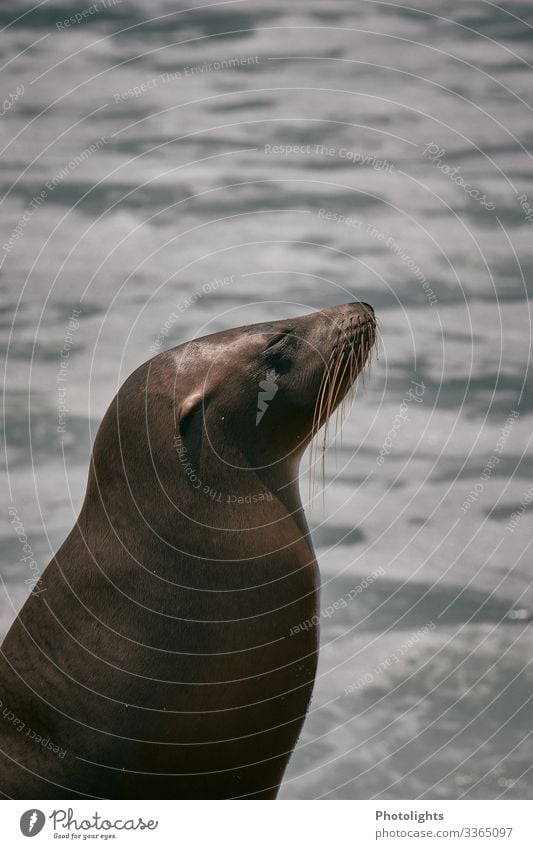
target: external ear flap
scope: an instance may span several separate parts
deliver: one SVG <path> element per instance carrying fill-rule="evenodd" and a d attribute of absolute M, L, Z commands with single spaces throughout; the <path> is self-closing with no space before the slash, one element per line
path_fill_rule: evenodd
<path fill-rule="evenodd" d="M 204 397 L 202 393 L 196 392 L 186 397 L 182 403 L 178 406 L 179 418 L 179 428 L 182 444 L 186 451 L 188 461 L 190 462 L 198 473 L 200 464 L 202 442 L 204 425 L 203 418 L 203 407 Z"/>
<path fill-rule="evenodd" d="M 202 407 L 203 396 L 200 392 L 189 394 L 179 406 L 178 410 L 179 414 L 179 423 L 180 431 L 183 437 L 183 430 L 187 429 L 190 423 L 190 419 L 195 412 Z"/>

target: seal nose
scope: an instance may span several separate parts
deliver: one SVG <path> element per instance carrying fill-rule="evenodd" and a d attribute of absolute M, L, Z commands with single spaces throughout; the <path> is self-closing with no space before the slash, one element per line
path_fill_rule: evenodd
<path fill-rule="evenodd" d="M 372 306 L 365 302 L 361 302 L 352 302 L 352 305 L 357 307 L 361 309 L 362 308 L 364 313 L 368 313 L 369 317 L 373 318 L 375 316 L 375 312 Z"/>
<path fill-rule="evenodd" d="M 374 310 L 370 304 L 359 301 L 354 301 L 323 310 L 322 313 L 329 318 L 332 318 L 334 323 L 341 326 L 345 321 L 355 319 L 358 326 L 366 323 L 375 327 L 376 321 Z"/>
<path fill-rule="evenodd" d="M 357 301 L 359 302 L 353 302 L 349 305 L 357 309 L 357 315 L 358 321 L 363 323 L 367 322 L 372 325 L 375 325 L 376 322 L 374 309 L 369 303 L 363 302 Z"/>

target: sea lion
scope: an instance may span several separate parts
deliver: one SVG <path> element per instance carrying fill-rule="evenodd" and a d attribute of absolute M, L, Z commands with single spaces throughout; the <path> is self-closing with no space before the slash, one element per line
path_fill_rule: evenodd
<path fill-rule="evenodd" d="M 302 628 L 300 623 L 317 622 L 319 583 L 318 570 L 299 494 L 298 469 L 304 449 L 341 401 L 366 363 L 375 338 L 375 315 L 368 304 L 349 303 L 298 318 L 236 328 L 191 341 L 153 357 L 128 377 L 107 411 L 94 441 L 86 494 L 77 523 L 37 583 L 5 639 L 0 656 L 0 791 L 9 798 L 141 798 L 164 799 L 275 798 L 308 709 L 315 676 L 318 642 L 317 626 Z"/>

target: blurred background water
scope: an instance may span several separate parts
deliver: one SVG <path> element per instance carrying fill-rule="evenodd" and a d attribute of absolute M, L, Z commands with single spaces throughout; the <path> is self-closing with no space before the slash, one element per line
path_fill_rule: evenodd
<path fill-rule="evenodd" d="M 2 536 L 2 635 L 15 615 L 33 578 L 7 508 L 15 508 L 39 569 L 44 567 L 76 519 L 83 495 L 92 438 L 101 416 L 124 377 L 156 350 L 229 326 L 295 315 L 347 300 L 370 301 L 378 313 L 383 342 L 365 391 L 359 392 L 337 449 L 327 456 L 324 505 L 320 493 L 308 510 L 323 578 L 322 655 L 312 707 L 281 792 L 282 798 L 526 798 L 533 788 L 531 729 L 531 592 L 532 400 L 530 375 L 533 202 L 531 77 L 533 8 L 527 1 L 429 0 L 421 8 L 371 0 L 233 0 L 215 3 L 126 0 L 75 5 L 4 0 L 1 9 L 1 339 L 5 353 L 5 461 L 9 464 Z M 68 18 L 86 8 L 80 23 Z"/>

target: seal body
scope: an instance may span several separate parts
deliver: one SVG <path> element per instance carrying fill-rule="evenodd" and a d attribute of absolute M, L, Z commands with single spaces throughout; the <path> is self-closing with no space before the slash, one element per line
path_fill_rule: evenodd
<path fill-rule="evenodd" d="M 275 798 L 310 702 L 317 662 L 317 626 L 299 626 L 317 620 L 319 584 L 317 567 L 298 491 L 298 463 L 309 441 L 347 391 L 374 341 L 374 318 L 370 307 L 356 302 L 296 319 L 239 328 L 199 339 L 163 353 L 141 366 L 128 378 L 109 407 L 95 439 L 86 495 L 77 523 L 41 577 L 7 635 L 0 655 L 0 697 L 5 715 L 0 724 L 0 791 L 11 798 Z"/>

